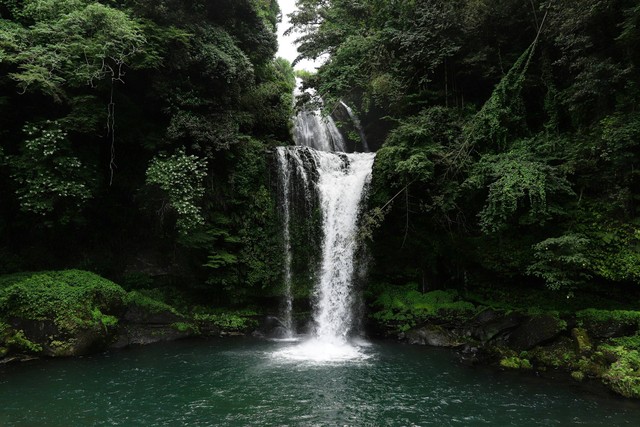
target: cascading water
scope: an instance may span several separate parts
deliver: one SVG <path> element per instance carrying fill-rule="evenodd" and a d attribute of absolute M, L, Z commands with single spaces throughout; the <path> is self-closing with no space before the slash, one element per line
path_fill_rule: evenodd
<path fill-rule="evenodd" d="M 284 269 L 284 294 L 283 323 L 285 327 L 287 338 L 291 338 L 295 332 L 293 325 L 292 314 L 293 303 L 292 288 L 292 277 L 291 266 L 292 260 L 290 230 L 290 176 L 291 174 L 287 164 L 286 153 L 283 149 L 276 150 L 277 156 L 278 167 L 281 183 L 281 203 L 283 214 L 283 231 L 284 253 L 285 262 Z"/>
<path fill-rule="evenodd" d="M 349 116 L 353 124 L 359 135 L 361 141 L 362 147 L 361 151 L 366 152 L 370 152 L 365 134 L 359 119 L 350 107 L 344 102 L 340 100 L 340 103 L 343 107 Z"/>
<path fill-rule="evenodd" d="M 365 187 L 369 180 L 375 155 L 370 153 L 364 154 L 350 154 L 316 153 L 318 157 L 318 165 L 319 177 L 318 186 L 323 223 L 322 263 L 319 283 L 317 289 L 317 303 L 315 317 L 317 328 L 316 334 L 321 341 L 345 343 L 352 328 L 353 314 L 353 293 L 352 284 L 354 272 L 354 257 L 356 250 L 356 237 L 358 213 Z"/>
<path fill-rule="evenodd" d="M 313 187 L 313 191 L 305 191 L 305 197 L 317 197 L 322 217 L 322 244 L 320 269 L 314 293 L 314 316 L 315 330 L 313 338 L 297 346 L 279 352 L 277 356 L 298 360 L 328 361 L 354 359 L 363 357 L 357 346 L 351 345 L 348 340 L 353 331 L 354 291 L 353 286 L 354 264 L 357 247 L 356 234 L 360 209 L 371 175 L 375 153 L 334 153 L 337 139 L 329 129 L 332 125 L 332 120 L 318 121 L 318 114 L 301 113 L 296 118 L 294 137 L 298 147 L 278 147 L 277 152 L 279 172 L 285 199 L 291 196 L 291 170 L 299 171 L 295 175 L 305 176 L 304 188 Z M 290 265 L 285 267 L 285 286 L 291 286 L 291 266 L 292 252 L 289 226 L 291 219 L 290 213 L 285 213 L 283 218 L 285 249 L 285 261 Z M 284 210 L 291 210 L 291 203 L 289 199 L 281 204 Z M 305 129 L 312 131 L 306 132 L 299 131 Z"/>

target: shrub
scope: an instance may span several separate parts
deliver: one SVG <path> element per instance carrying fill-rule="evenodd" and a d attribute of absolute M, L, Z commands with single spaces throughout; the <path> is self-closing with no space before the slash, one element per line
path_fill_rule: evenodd
<path fill-rule="evenodd" d="M 451 290 L 438 290 L 426 293 L 417 292 L 417 284 L 408 284 L 404 286 L 379 285 L 371 289 L 370 293 L 376 297 L 372 304 L 373 308 L 377 310 L 372 314 L 372 318 L 388 327 L 401 331 L 405 331 L 423 321 L 434 318 L 452 321 L 470 318 L 476 313 L 476 307 L 471 303 L 459 300 L 458 292 Z"/>

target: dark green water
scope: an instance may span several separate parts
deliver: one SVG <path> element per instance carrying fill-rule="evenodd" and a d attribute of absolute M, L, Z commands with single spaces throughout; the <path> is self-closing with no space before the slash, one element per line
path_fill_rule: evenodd
<path fill-rule="evenodd" d="M 470 368 L 459 365 L 448 351 L 379 342 L 365 349 L 368 360 L 325 364 L 278 360 L 272 353 L 292 344 L 240 339 L 223 340 L 182 342 L 152 346 L 75 359 L 44 361 L 0 368 L 0 426 L 83 426 L 106 425 L 141 426 L 419 426 L 427 425 L 446 426 L 517 426 L 581 424 L 591 426 L 640 425 L 640 404 L 588 392 L 573 385 L 485 369 Z"/>

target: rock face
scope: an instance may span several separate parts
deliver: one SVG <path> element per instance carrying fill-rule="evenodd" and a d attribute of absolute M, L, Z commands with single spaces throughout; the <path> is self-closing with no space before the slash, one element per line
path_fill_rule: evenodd
<path fill-rule="evenodd" d="M 128 305 L 122 317 L 120 325 L 117 332 L 116 338 L 110 347 L 115 348 L 122 348 L 134 345 L 145 345 L 160 342 L 173 341 L 199 335 L 199 329 L 184 316 L 169 309 L 154 309 L 133 303 Z"/>
<path fill-rule="evenodd" d="M 172 341 L 191 337 L 195 335 L 194 331 L 191 329 L 181 331 L 169 324 L 131 324 L 123 326 L 119 331 L 116 340 L 110 347 L 113 348 L 124 348 L 133 345 L 145 345 L 160 342 Z"/>
<path fill-rule="evenodd" d="M 480 313 L 463 326 L 445 327 L 441 325 L 427 324 L 412 329 L 399 337 L 413 344 L 428 345 L 442 347 L 456 347 L 464 345 L 469 348 L 475 348 L 477 352 L 493 347 L 503 347 L 517 351 L 528 350 L 553 340 L 566 330 L 566 323 L 557 317 L 550 315 L 541 315 L 531 316 L 513 312 L 505 313 L 489 309 Z"/>
<path fill-rule="evenodd" d="M 63 329 L 53 321 L 49 320 L 40 321 L 15 318 L 11 323 L 12 327 L 23 334 L 32 344 L 41 348 L 40 354 L 49 357 L 60 357 L 86 355 L 105 349 L 115 336 L 115 330 L 100 324 L 77 325 L 71 329 Z"/>

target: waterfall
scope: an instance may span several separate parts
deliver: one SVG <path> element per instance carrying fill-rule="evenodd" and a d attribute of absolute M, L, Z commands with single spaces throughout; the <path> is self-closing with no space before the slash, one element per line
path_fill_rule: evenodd
<path fill-rule="evenodd" d="M 298 144 L 314 148 L 323 151 L 345 151 L 345 142 L 333 119 L 329 116 L 323 116 L 320 110 L 302 110 L 297 115 L 294 126 L 294 139 Z"/>
<path fill-rule="evenodd" d="M 283 318 L 282 320 L 286 330 L 286 334 L 287 338 L 292 337 L 295 332 L 292 317 L 293 300 L 292 287 L 292 276 L 291 267 L 292 259 L 290 229 L 290 198 L 291 194 L 290 183 L 290 178 L 291 174 L 287 162 L 285 149 L 276 150 L 280 183 L 280 199 L 282 208 L 283 222 L 284 261 L 284 297 Z"/>
<path fill-rule="evenodd" d="M 349 154 L 317 153 L 319 178 L 318 187 L 322 217 L 323 240 L 322 245 L 322 263 L 319 282 L 315 292 L 317 297 L 315 319 L 317 326 L 316 335 L 320 340 L 330 342 L 346 342 L 353 323 L 353 293 L 352 284 L 354 272 L 354 258 L 357 244 L 356 237 L 358 216 L 365 188 L 370 179 L 375 154 Z"/>
<path fill-rule="evenodd" d="M 348 342 L 354 327 L 354 307 L 356 300 L 354 296 L 353 280 L 356 273 L 354 267 L 357 248 L 357 230 L 359 213 L 370 180 L 375 153 L 352 153 L 334 152 L 344 150 L 344 142 L 331 118 L 322 119 L 319 114 L 304 111 L 295 118 L 294 135 L 297 147 L 278 147 L 276 156 L 279 171 L 283 217 L 283 235 L 285 255 L 285 287 L 289 293 L 285 298 L 289 313 L 284 315 L 285 323 L 290 319 L 291 301 L 292 261 L 295 254 L 293 250 L 290 229 L 293 202 L 292 181 L 300 178 L 306 205 L 314 204 L 309 200 L 315 198 L 321 214 L 322 230 L 321 257 L 314 292 L 314 310 L 313 317 L 315 328 L 312 339 L 298 346 L 279 353 L 279 356 L 300 360 L 340 360 L 358 358 L 362 354 Z"/>
<path fill-rule="evenodd" d="M 351 108 L 344 102 L 340 100 L 340 103 L 346 111 L 359 135 L 362 145 L 362 152 L 370 152 L 365 134 L 359 119 L 355 114 Z"/>

